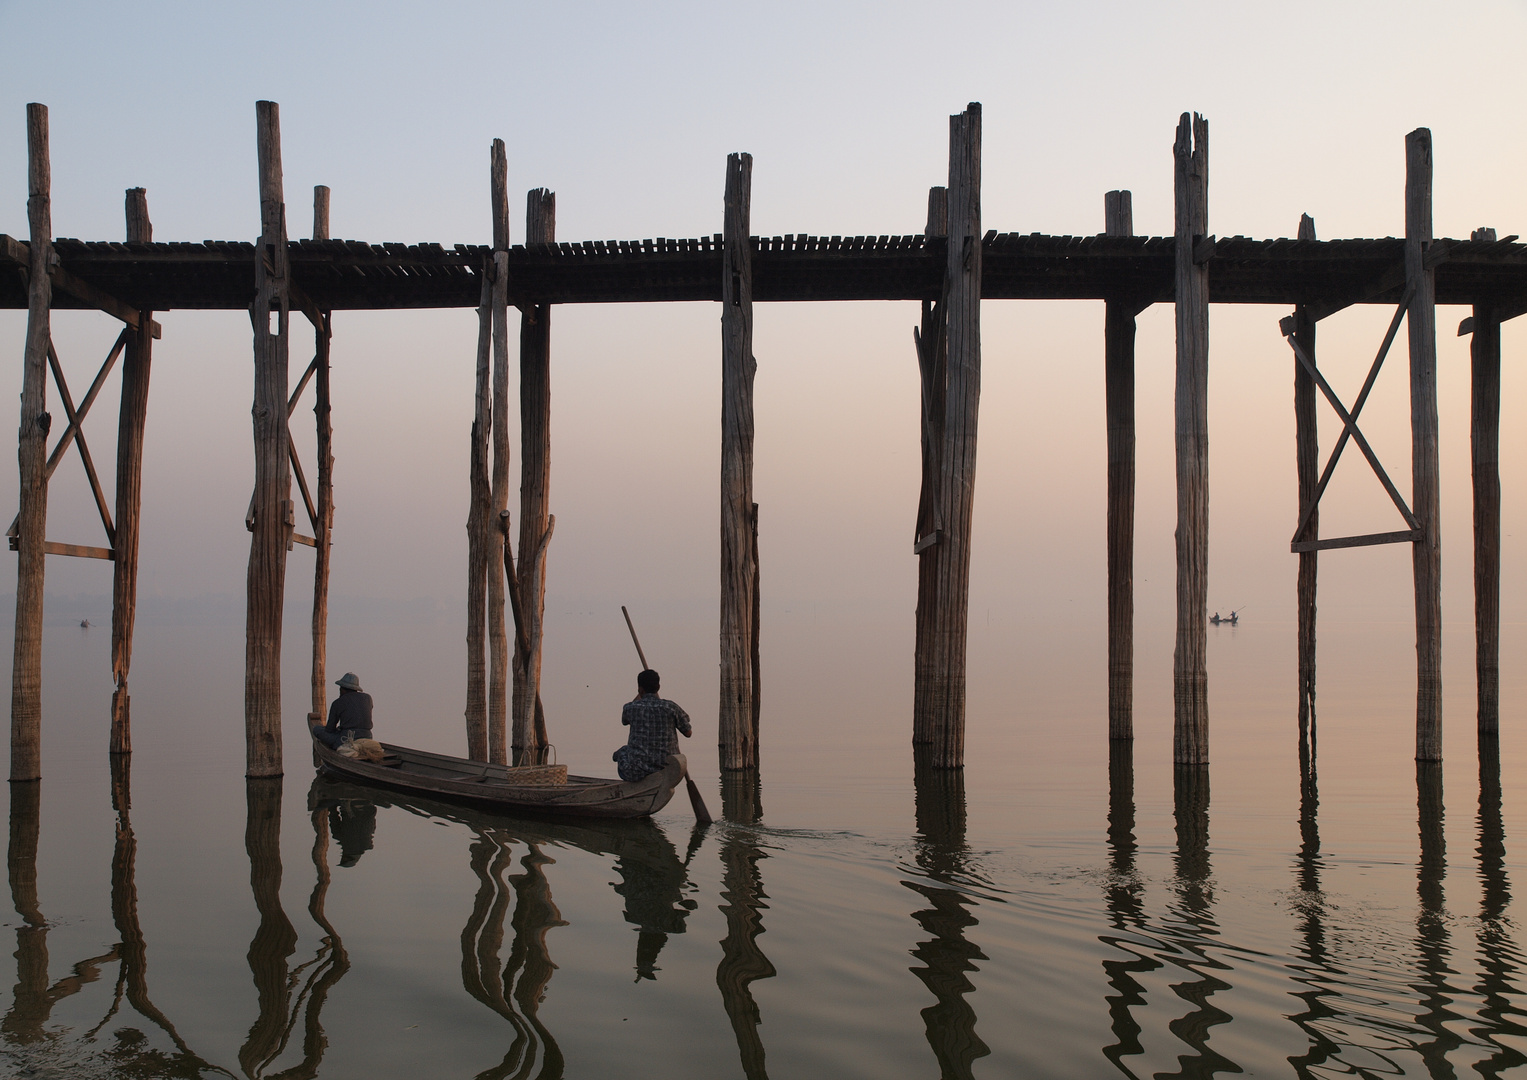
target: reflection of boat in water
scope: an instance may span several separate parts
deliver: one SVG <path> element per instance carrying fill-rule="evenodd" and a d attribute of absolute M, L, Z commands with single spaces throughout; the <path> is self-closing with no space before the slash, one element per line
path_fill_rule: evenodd
<path fill-rule="evenodd" d="M 371 762 L 342 755 L 315 741 L 314 750 L 320 769 L 351 780 L 433 799 L 443 799 L 505 812 L 616 819 L 646 817 L 664 808 L 687 772 L 687 762 L 682 754 L 672 754 L 666 768 L 641 780 L 632 782 L 569 775 L 563 783 L 516 783 L 516 771 L 508 766 L 470 760 L 383 743 L 386 756 L 382 762 Z"/>

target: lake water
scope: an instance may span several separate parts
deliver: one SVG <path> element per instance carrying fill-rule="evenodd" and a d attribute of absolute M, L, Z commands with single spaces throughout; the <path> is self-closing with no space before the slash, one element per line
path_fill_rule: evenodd
<path fill-rule="evenodd" d="M 1501 749 L 1480 764 L 1473 731 L 1471 627 L 1448 624 L 1446 765 L 1419 770 L 1413 761 L 1413 651 L 1405 619 L 1322 627 L 1317 738 L 1300 747 L 1289 622 L 1211 630 L 1212 767 L 1175 775 L 1170 762 L 1170 635 L 1143 627 L 1138 645 L 1137 740 L 1109 754 L 1098 626 L 973 631 L 969 763 L 963 773 L 918 773 L 910 751 L 908 619 L 887 651 L 868 635 L 766 622 L 764 762 L 758 789 L 722 790 L 713 759 L 714 676 L 664 685 L 697 716 L 690 758 L 718 823 L 697 832 L 682 795 L 652 822 L 562 824 L 499 818 L 314 778 L 301 735 L 306 647 L 295 611 L 287 648 L 290 717 L 284 780 L 242 779 L 242 628 L 226 617 L 145 619 L 135 653 L 132 758 L 107 759 L 108 634 L 55 603 L 46 635 L 44 781 L 10 788 L 8 867 L 15 954 L 0 984 L 0 1074 L 21 1077 L 729 1077 L 1452 1076 L 1527 1073 L 1523 956 L 1512 890 L 1526 879 L 1521 678 L 1504 671 Z M 336 628 L 346 656 L 366 655 L 381 737 L 460 752 L 460 620 L 426 611 L 383 625 Z M 616 625 L 586 639 L 592 682 L 555 667 L 547 705 L 560 757 L 580 772 L 605 772 L 629 673 Z M 650 630 L 659 647 L 711 662 L 710 612 Z M 562 641 L 580 631 L 571 613 L 561 616 Z"/>

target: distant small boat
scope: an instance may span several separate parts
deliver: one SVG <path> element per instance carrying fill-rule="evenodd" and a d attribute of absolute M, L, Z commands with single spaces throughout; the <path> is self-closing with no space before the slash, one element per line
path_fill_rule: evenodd
<path fill-rule="evenodd" d="M 80 628 L 89 628 L 91 624 L 88 619 L 83 619 L 80 623 Z"/>
<path fill-rule="evenodd" d="M 547 774 L 557 767 L 535 766 L 518 768 L 449 756 L 383 743 L 385 755 L 381 762 L 370 762 L 342 755 L 314 740 L 315 763 L 323 772 L 374 785 L 500 811 L 598 818 L 636 818 L 649 816 L 665 807 L 688 770 L 684 755 L 672 753 L 666 767 L 637 782 L 566 775 L 564 782 L 548 782 Z"/>
<path fill-rule="evenodd" d="M 1210 617 L 1209 622 L 1213 625 L 1236 625 L 1238 622 L 1238 613 L 1233 611 L 1226 617 L 1221 617 L 1217 611 Z"/>

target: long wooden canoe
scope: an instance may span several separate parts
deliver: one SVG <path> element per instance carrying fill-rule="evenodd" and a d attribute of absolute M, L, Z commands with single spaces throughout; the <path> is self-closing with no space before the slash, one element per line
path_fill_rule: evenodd
<path fill-rule="evenodd" d="M 688 770 L 683 754 L 673 754 L 665 768 L 641 780 L 633 782 L 569 775 L 565 784 L 521 784 L 514 781 L 512 768 L 383 743 L 386 757 L 380 764 L 346 757 L 315 741 L 316 764 L 326 773 L 372 785 L 500 811 L 598 818 L 636 818 L 649 816 L 665 807 Z"/>

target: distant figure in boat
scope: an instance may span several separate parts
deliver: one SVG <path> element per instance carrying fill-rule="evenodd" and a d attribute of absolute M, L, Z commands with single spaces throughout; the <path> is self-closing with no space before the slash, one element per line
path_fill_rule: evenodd
<path fill-rule="evenodd" d="M 81 628 L 84 628 L 88 629 L 90 627 L 90 623 L 88 619 L 83 619 L 80 624 Z"/>
<path fill-rule="evenodd" d="M 683 709 L 674 702 L 659 697 L 660 679 L 658 672 L 647 668 L 637 675 L 638 696 L 623 707 L 621 723 L 631 729 L 628 742 L 613 753 L 612 759 L 617 765 L 621 780 L 629 782 L 640 780 L 665 767 L 670 754 L 679 752 L 676 731 L 689 738 L 692 734 L 690 719 Z"/>
<path fill-rule="evenodd" d="M 331 749 L 338 750 L 346 740 L 368 739 L 372 738 L 372 697 L 362 691 L 359 679 L 354 673 L 347 673 L 335 683 L 340 687 L 340 694 L 330 706 L 326 725 L 321 727 L 315 724 L 311 727 L 313 737 Z"/>
<path fill-rule="evenodd" d="M 1216 610 L 1209 620 L 1212 625 L 1236 625 L 1238 622 L 1238 613 L 1233 611 L 1226 617 L 1221 617 Z"/>

